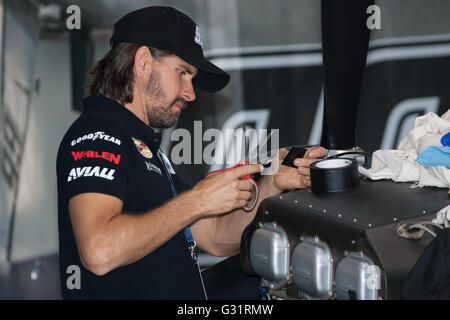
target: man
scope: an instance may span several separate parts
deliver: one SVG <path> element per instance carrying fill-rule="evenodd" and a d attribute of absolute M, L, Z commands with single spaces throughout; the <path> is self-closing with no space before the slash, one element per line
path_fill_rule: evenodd
<path fill-rule="evenodd" d="M 159 149 L 161 136 L 152 129 L 172 126 L 187 103 L 196 99 L 194 87 L 213 92 L 221 89 L 229 82 L 229 75 L 204 58 L 199 30 L 191 19 L 174 9 L 165 7 L 149 7 L 130 13 L 117 22 L 111 41 L 112 49 L 91 71 L 90 97 L 84 99 L 85 110 L 69 129 L 60 145 L 57 162 L 59 211 L 60 265 L 63 298 L 97 299 L 204 299 L 205 295 L 200 273 L 188 247 L 195 243 L 205 251 L 218 256 L 228 256 L 238 252 L 241 234 L 246 225 L 253 219 L 256 209 L 249 213 L 242 210 L 252 197 L 253 186 L 241 177 L 262 171 L 261 165 L 248 165 L 230 170 L 203 180 L 190 189 L 179 180 L 168 159 Z M 276 175 L 260 178 L 261 199 L 281 192 L 286 189 L 306 187 L 310 185 L 308 166 L 314 159 L 300 159 L 299 169 L 282 167 Z M 307 155 L 323 156 L 326 151 L 322 148 L 309 149 Z M 79 271 L 79 282 L 71 270 Z"/>

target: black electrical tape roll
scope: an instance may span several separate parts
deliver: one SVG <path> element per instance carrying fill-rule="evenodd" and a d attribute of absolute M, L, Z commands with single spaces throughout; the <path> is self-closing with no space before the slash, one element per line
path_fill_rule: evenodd
<path fill-rule="evenodd" d="M 316 193 L 345 191 L 354 187 L 359 184 L 358 164 L 356 159 L 338 158 L 336 159 L 328 159 L 315 162 L 310 165 L 310 169 L 311 185 L 312 191 Z"/>

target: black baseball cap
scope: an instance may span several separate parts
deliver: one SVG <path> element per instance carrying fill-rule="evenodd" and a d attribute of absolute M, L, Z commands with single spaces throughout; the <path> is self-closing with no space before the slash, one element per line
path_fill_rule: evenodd
<path fill-rule="evenodd" d="M 219 68 L 204 57 L 202 45 L 202 41 L 199 28 L 194 21 L 184 14 L 174 8 L 159 6 L 153 6 L 140 9 L 132 12 L 126 15 L 114 24 L 114 32 L 110 41 L 111 46 L 124 42 L 134 43 L 166 50 L 174 54 L 197 68 L 198 72 L 193 80 L 193 84 L 200 89 L 210 92 L 215 92 L 220 90 L 228 84 L 230 78 L 229 74 Z"/>

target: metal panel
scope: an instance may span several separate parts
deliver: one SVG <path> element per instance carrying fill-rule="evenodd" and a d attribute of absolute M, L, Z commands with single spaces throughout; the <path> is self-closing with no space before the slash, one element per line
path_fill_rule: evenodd
<path fill-rule="evenodd" d="M 293 253 L 292 262 L 293 269 L 292 272 L 292 276 L 295 283 L 301 292 L 305 293 L 315 298 L 323 299 L 327 299 L 332 296 L 333 276 L 333 259 L 331 251 L 326 243 L 320 241 L 318 237 L 307 238 L 301 243 L 297 245 Z"/>
<path fill-rule="evenodd" d="M 373 263 L 372 260 L 367 257 L 361 252 L 351 252 L 348 256 L 341 260 L 337 267 L 336 274 L 336 291 L 337 297 L 341 300 L 378 300 L 378 290 L 380 287 L 381 277 L 380 268 Z"/>
<path fill-rule="evenodd" d="M 36 8 L 26 1 L 7 1 L 4 10 L 3 32 L 4 32 L 2 61 L 3 65 L 2 74 L 2 96 L 0 113 L 2 118 L 0 138 L 2 156 L 0 182 L 1 203 L 0 212 L 0 262 L 10 260 L 11 244 L 13 238 L 14 218 L 18 201 L 17 197 L 20 172 L 23 156 L 23 150 L 28 126 L 30 111 L 30 102 L 32 90 L 35 56 L 38 34 Z"/>
<path fill-rule="evenodd" d="M 255 232 L 251 241 L 250 248 L 250 260 L 252 267 L 255 271 L 263 280 L 263 285 L 272 288 L 279 287 L 289 281 L 290 245 L 287 235 L 282 228 L 275 223 L 264 223 L 262 227 Z"/>

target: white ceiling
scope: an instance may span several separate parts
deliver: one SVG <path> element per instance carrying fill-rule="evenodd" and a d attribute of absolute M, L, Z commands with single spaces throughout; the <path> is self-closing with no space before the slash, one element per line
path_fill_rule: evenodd
<path fill-rule="evenodd" d="M 195 20 L 197 20 L 203 15 L 199 11 L 206 7 L 207 0 L 122 0 L 40 0 L 39 2 L 46 4 L 59 4 L 64 13 L 66 7 L 74 4 L 79 6 L 81 10 L 83 24 L 88 25 L 92 28 L 112 28 L 113 24 L 122 16 L 134 10 L 148 6 L 158 5 L 173 6 L 190 16 Z"/>

